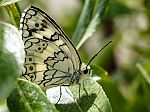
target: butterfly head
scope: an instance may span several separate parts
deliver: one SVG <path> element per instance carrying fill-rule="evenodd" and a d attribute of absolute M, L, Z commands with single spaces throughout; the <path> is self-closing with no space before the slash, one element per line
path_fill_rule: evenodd
<path fill-rule="evenodd" d="M 114 41 L 109 41 L 106 45 L 101 48 L 91 59 L 88 63 L 87 65 L 83 63 L 82 62 L 81 71 L 84 76 L 87 75 L 91 75 L 92 74 L 92 70 L 89 65 L 93 60 L 93 58 L 94 60 L 96 56 L 106 47 L 112 42 Z"/>
<path fill-rule="evenodd" d="M 87 66 L 86 64 L 82 63 L 81 69 L 82 75 L 91 75 L 92 74 L 92 70 L 89 65 Z"/>

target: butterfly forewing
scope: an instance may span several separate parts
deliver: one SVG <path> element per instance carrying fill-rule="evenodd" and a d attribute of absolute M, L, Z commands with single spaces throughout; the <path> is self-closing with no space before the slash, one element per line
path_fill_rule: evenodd
<path fill-rule="evenodd" d="M 81 61 L 77 51 L 76 50 L 71 42 L 61 29 L 51 17 L 50 17 L 44 12 L 38 8 L 34 7 L 35 6 L 30 6 L 30 7 L 26 9 L 24 13 L 22 15 L 20 26 L 20 28 L 25 47 L 26 56 L 25 61 L 22 77 L 38 84 L 42 87 L 47 88 L 63 85 L 68 85 L 72 84 L 76 79 L 76 82 L 78 82 L 76 78 L 80 76 Z"/>

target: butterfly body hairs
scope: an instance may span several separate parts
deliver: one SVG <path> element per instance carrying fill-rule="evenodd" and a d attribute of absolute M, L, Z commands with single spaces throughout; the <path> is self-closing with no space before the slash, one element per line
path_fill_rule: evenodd
<path fill-rule="evenodd" d="M 22 17 L 20 23 L 20 29 L 24 43 L 26 56 L 22 75 L 22 78 L 26 79 L 37 84 L 43 89 L 47 89 L 52 87 L 61 86 L 68 86 L 79 83 L 82 76 L 86 75 L 90 75 L 91 71 L 91 69 L 89 66 L 82 64 L 81 60 L 78 53 L 76 49 L 72 43 L 56 22 L 43 11 L 35 6 L 31 6 L 26 9 L 22 15 Z"/>

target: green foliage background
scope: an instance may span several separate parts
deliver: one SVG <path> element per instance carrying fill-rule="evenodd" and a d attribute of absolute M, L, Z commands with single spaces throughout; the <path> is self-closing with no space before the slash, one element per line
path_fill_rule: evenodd
<path fill-rule="evenodd" d="M 149 44 L 150 42 L 150 0 L 134 0 L 130 1 L 118 0 L 110 0 L 108 4 L 108 0 L 78 0 L 81 7 L 79 10 L 75 10 L 71 16 L 64 11 L 60 12 L 64 14 L 63 21 L 58 22 L 62 28 L 69 36 L 73 42 L 75 46 L 79 49 L 79 53 L 83 61 L 87 63 L 94 54 L 108 41 L 113 40 L 114 42 L 102 51 L 91 64 L 93 71 L 92 77 L 96 76 L 101 78 L 97 82 L 103 89 L 109 100 L 111 107 L 109 107 L 109 103 L 107 101 L 106 107 L 109 111 L 120 112 L 150 112 L 149 102 L 150 100 L 150 48 Z M 48 10 L 48 7 L 45 2 L 38 0 L 34 0 L 22 1 L 18 2 L 17 0 L 0 0 L 0 21 L 2 21 L 13 25 L 19 28 L 19 23 L 21 12 L 29 5 L 36 5 L 44 10 Z M 50 106 L 44 107 L 56 112 L 56 109 L 53 105 L 49 104 Z M 7 95 L 5 98 L 0 101 L 0 105 L 6 104 Z M 33 107 L 28 108 L 28 105 L 24 105 L 24 108 L 27 108 L 33 111 Z M 48 103 L 44 96 L 41 99 Z M 8 101 L 13 101 L 10 96 Z M 0 49 L 0 57 L 3 54 Z M 2 75 L 1 68 L 0 69 L 0 75 Z M 20 95 L 22 99 L 25 97 Z M 10 63 L 11 66 L 15 65 Z M 107 108 L 113 108 L 110 110 Z M 0 44 L 2 45 L 1 39 Z M 10 110 L 13 111 L 12 107 Z M 4 61 L 1 61 L 0 66 L 2 62 Z M 103 97 L 106 99 L 106 97 L 102 96 Z M 1 60 L 4 58 L 0 58 Z M 11 83 L 15 83 L 15 81 Z M 14 76 L 17 77 L 18 75 Z M 25 89 L 22 90 L 25 91 Z"/>

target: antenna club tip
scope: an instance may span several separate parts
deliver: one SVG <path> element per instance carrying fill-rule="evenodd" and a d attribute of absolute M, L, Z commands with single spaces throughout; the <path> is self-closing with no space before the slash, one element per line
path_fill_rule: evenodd
<path fill-rule="evenodd" d="M 113 40 L 109 40 L 111 41 L 109 43 L 113 42 Z"/>
<path fill-rule="evenodd" d="M 112 40 L 110 40 L 107 44 L 106 46 L 114 41 Z"/>
<path fill-rule="evenodd" d="M 111 40 L 103 47 L 105 47 L 114 41 L 112 40 Z"/>

